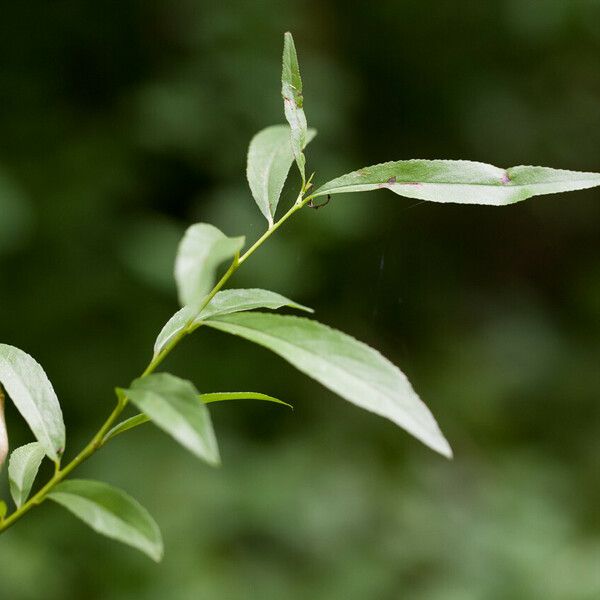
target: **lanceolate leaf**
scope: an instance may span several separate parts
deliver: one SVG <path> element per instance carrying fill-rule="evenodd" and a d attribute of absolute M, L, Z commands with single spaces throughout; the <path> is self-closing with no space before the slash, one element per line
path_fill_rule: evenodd
<path fill-rule="evenodd" d="M 42 368 L 32 357 L 21 350 L 5 344 L 0 344 L 0 382 L 42 446 L 47 456 L 53 460 L 57 460 L 62 455 L 65 445 L 65 430 L 62 413 L 57 397 L 51 384 Z"/>
<path fill-rule="evenodd" d="M 300 305 L 281 295 L 267 290 L 257 289 L 228 289 L 217 293 L 195 319 L 191 311 L 187 306 L 181 309 L 173 315 L 160 332 L 154 346 L 154 352 L 155 356 L 179 333 L 190 323 L 195 327 L 199 325 L 208 318 L 220 315 L 251 310 L 259 308 L 266 308 L 274 310 L 285 306 L 309 312 L 314 312 L 310 308 Z"/>
<path fill-rule="evenodd" d="M 231 400 L 259 400 L 284 405 L 291 409 L 293 409 L 292 405 L 276 398 L 265 394 L 254 392 L 213 392 L 213 393 L 200 394 L 200 400 L 206 404 Z"/>
<path fill-rule="evenodd" d="M 185 306 L 177 311 L 162 328 L 155 341 L 154 346 L 154 358 L 179 334 L 189 325 L 193 323 L 195 319 L 195 314 L 189 306 Z"/>
<path fill-rule="evenodd" d="M 292 405 L 271 396 L 265 394 L 254 392 L 214 392 L 199 395 L 198 400 L 206 404 L 232 400 L 257 400 L 279 404 L 286 406 L 293 410 Z M 103 443 L 122 433 L 150 421 L 150 418 L 144 414 L 138 414 L 121 422 L 110 430 L 104 438 Z"/>
<path fill-rule="evenodd" d="M 430 412 L 414 391 L 404 374 L 390 362 L 375 350 L 347 335 L 314 321 L 302 318 L 264 313 L 240 313 L 210 319 L 206 324 L 217 329 L 242 337 L 268 348 L 285 359 L 301 371 L 356 405 L 390 419 L 433 449 L 446 456 L 451 456 L 451 449 Z"/>
<path fill-rule="evenodd" d="M 129 399 L 159 427 L 165 431 L 191 452 L 213 465 L 218 465 L 220 461 L 217 444 L 208 410 L 204 404 L 198 401 L 198 392 L 192 383 L 167 373 L 158 373 L 134 380 L 130 388 L 124 391 Z"/>
<path fill-rule="evenodd" d="M 244 237 L 229 238 L 214 226 L 203 223 L 198 223 L 188 228 L 179 246 L 175 266 L 175 277 L 178 289 L 180 302 L 183 306 L 189 306 L 192 311 L 197 311 L 213 286 L 217 267 L 223 262 L 232 258 L 240 251 L 244 244 Z"/>
<path fill-rule="evenodd" d="M 39 442 L 34 442 L 18 448 L 13 451 L 10 458 L 8 470 L 11 495 L 17 507 L 19 507 L 27 500 L 36 477 L 41 463 L 45 455 L 44 449 Z"/>
<path fill-rule="evenodd" d="M 111 429 L 109 431 L 103 438 L 103 443 L 131 429 L 150 421 L 150 419 L 147 415 L 140 413 L 123 421 L 119 423 Z"/>
<path fill-rule="evenodd" d="M 303 150 L 307 143 L 307 122 L 303 107 L 303 90 L 296 50 L 291 33 L 287 32 L 284 37 L 284 43 L 282 77 L 282 94 L 284 101 L 284 112 L 291 129 L 290 133 L 292 150 L 304 183 L 305 179 L 305 159 Z"/>
<path fill-rule="evenodd" d="M 268 221 L 270 227 L 273 224 L 278 202 L 294 158 L 290 139 L 291 131 L 288 125 L 275 125 L 264 129 L 255 135 L 249 146 L 247 161 L 247 177 L 253 197 L 262 213 Z M 306 135 L 305 144 L 309 143 L 316 135 L 316 130 L 308 129 Z"/>
<path fill-rule="evenodd" d="M 149 513 L 137 501 L 121 490 L 102 482 L 86 480 L 67 480 L 57 485 L 47 497 L 63 506 L 99 533 L 127 544 L 141 551 L 157 562 L 161 560 L 163 553 L 163 544 L 159 528 Z"/>
<path fill-rule="evenodd" d="M 600 174 L 529 166 L 519 166 L 503 169 L 483 163 L 457 160 L 406 160 L 386 163 L 363 168 L 330 181 L 322 186 L 314 193 L 314 197 L 349 192 L 358 192 L 379 189 L 388 189 L 402 196 L 436 202 L 448 202 L 468 204 L 505 205 L 514 203 L 539 195 L 585 189 L 600 185 Z"/>

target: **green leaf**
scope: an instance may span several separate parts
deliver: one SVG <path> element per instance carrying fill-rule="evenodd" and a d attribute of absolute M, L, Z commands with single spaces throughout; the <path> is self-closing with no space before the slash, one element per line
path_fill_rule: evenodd
<path fill-rule="evenodd" d="M 443 160 L 407 160 L 385 163 L 363 168 L 330 181 L 316 190 L 314 197 L 340 193 L 387 189 L 401 196 L 435 202 L 449 202 L 466 204 L 505 205 L 514 203 L 539 195 L 585 189 L 600 185 L 600 174 L 529 166 L 520 166 L 504 169 L 478 162 Z"/>
<path fill-rule="evenodd" d="M 199 395 L 198 399 L 205 404 L 213 403 L 231 400 L 258 400 L 280 404 L 288 407 L 293 410 L 293 406 L 285 402 L 271 396 L 265 394 L 254 392 L 213 392 Z M 126 431 L 150 421 L 149 417 L 144 414 L 138 414 L 121 422 L 110 430 L 103 439 L 103 443 Z"/>
<path fill-rule="evenodd" d="M 147 510 L 134 499 L 121 490 L 102 482 L 87 480 L 68 480 L 57 485 L 47 497 L 66 508 L 97 532 L 113 539 L 120 541 L 141 551 L 157 562 L 161 561 L 163 554 L 163 544 L 160 531 L 156 523 Z"/>
<path fill-rule="evenodd" d="M 259 208 L 271 227 L 273 223 L 278 203 L 291 166 L 294 161 L 294 155 L 290 142 L 291 128 L 286 125 L 275 125 L 264 129 L 255 135 L 250 143 L 247 160 L 247 177 L 252 194 Z M 309 143 L 316 135 L 316 130 L 308 129 L 306 135 L 305 145 Z"/>
<path fill-rule="evenodd" d="M 111 429 L 109 431 L 104 437 L 102 442 L 103 444 L 113 438 L 131 429 L 150 421 L 150 419 L 146 414 L 141 413 L 127 419 L 119 423 Z"/>
<path fill-rule="evenodd" d="M 347 400 L 365 409 L 390 419 L 430 447 L 448 457 L 452 455 L 451 450 L 429 410 L 419 398 L 402 372 L 375 350 L 347 335 L 314 321 L 302 318 L 264 313 L 242 313 L 223 316 L 207 321 L 206 325 L 247 339 L 272 350 L 303 372 Z"/>
<path fill-rule="evenodd" d="M 305 180 L 305 159 L 303 151 L 307 143 L 307 122 L 303 107 L 303 91 L 297 55 L 292 35 L 288 31 L 284 36 L 284 43 L 282 73 L 282 94 L 284 101 L 284 112 L 291 129 L 290 135 L 292 150 L 304 184 Z"/>
<path fill-rule="evenodd" d="M 13 451 L 9 460 L 9 465 L 8 469 L 10 489 L 11 494 L 17 508 L 19 507 L 27 500 L 36 477 L 41 463 L 45 455 L 44 449 L 39 442 L 34 442 L 17 448 Z"/>
<path fill-rule="evenodd" d="M 0 384 L 0 471 L 4 463 L 8 454 L 9 447 L 8 438 L 5 420 L 4 409 L 4 396 L 2 387 Z"/>
<path fill-rule="evenodd" d="M 19 349 L 5 344 L 0 344 L 0 381 L 20 413 L 28 424 L 37 440 L 42 445 L 47 456 L 56 462 L 62 454 L 65 446 L 65 429 L 62 413 L 57 397 L 51 384 L 42 368 L 31 356 Z"/>
<path fill-rule="evenodd" d="M 254 392 L 213 392 L 213 393 L 200 394 L 200 398 L 205 404 L 233 400 L 257 400 L 275 403 L 286 406 L 293 410 L 293 406 L 288 403 L 271 396 L 265 394 Z"/>
<path fill-rule="evenodd" d="M 192 311 L 198 311 L 205 297 L 210 291 L 213 286 L 217 267 L 224 261 L 231 259 L 238 254 L 244 244 L 245 237 L 229 238 L 214 226 L 203 223 L 198 223 L 188 228 L 179 246 L 175 264 L 175 274 L 179 295 L 179 299 L 182 306 L 189 306 Z"/>
<path fill-rule="evenodd" d="M 198 392 L 192 383 L 167 373 L 158 373 L 134 380 L 130 388 L 124 391 L 129 399 L 159 427 L 168 433 L 176 440 L 195 455 L 213 465 L 220 464 L 218 448 L 209 413 L 205 405 L 198 401 Z"/>
<path fill-rule="evenodd" d="M 251 310 L 259 308 L 266 308 L 274 310 L 285 306 L 309 312 L 314 312 L 309 308 L 301 305 L 277 293 L 260 289 L 229 289 L 217 293 L 195 319 L 189 307 L 184 307 L 174 314 L 159 333 L 154 346 L 154 356 L 158 355 L 173 338 L 189 325 L 194 328 L 200 325 L 206 319 L 215 316 Z"/>
<path fill-rule="evenodd" d="M 8 507 L 6 503 L 2 500 L 0 500 L 0 523 L 3 521 L 8 511 Z"/>

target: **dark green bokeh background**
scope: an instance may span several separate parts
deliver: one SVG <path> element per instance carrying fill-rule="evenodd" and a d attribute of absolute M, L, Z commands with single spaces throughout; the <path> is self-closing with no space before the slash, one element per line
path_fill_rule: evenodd
<path fill-rule="evenodd" d="M 212 407 L 225 464 L 213 471 L 149 426 L 117 441 L 80 469 L 79 476 L 104 479 L 131 492 L 153 513 L 165 533 L 166 558 L 158 567 L 136 552 L 97 536 L 56 506 L 45 505 L 0 539 L 0 598 L 8 600 L 60 599 L 343 600 L 594 599 L 600 597 L 599 369 L 600 361 L 600 191 L 542 197 L 503 209 L 417 203 L 387 193 L 339 196 L 320 212 L 305 210 L 247 264 L 231 284 L 268 287 L 318 309 L 316 317 L 376 346 L 405 370 L 440 422 L 456 453 L 454 462 L 445 461 L 389 423 L 341 401 L 264 350 L 207 330 L 184 343 L 164 367 L 193 380 L 202 391 L 250 389 L 277 395 L 295 404 L 295 413 L 256 402 Z M 176 243 L 187 224 L 200 219 L 254 240 L 266 225 L 248 193 L 244 173 L 247 142 L 259 128 L 283 121 L 279 85 L 282 32 L 294 31 L 305 84 L 305 106 L 310 124 L 320 131 L 307 156 L 318 182 L 367 164 L 399 158 L 468 158 L 502 165 L 532 164 L 600 171 L 600 1 L 572 0 L 312 2 L 240 1 L 72 2 L 4 2 L 0 43 L 0 340 L 26 349 L 44 365 L 63 404 L 71 454 L 87 440 L 112 406 L 112 386 L 128 384 L 149 359 L 154 336 L 176 307 L 171 272 Z M 8 417 L 13 447 L 32 438 L 11 408 Z"/>

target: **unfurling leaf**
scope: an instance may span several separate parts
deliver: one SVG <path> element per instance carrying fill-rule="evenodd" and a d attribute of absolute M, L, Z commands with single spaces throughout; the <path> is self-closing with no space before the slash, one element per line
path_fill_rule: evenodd
<path fill-rule="evenodd" d="M 276 210 L 285 182 L 294 159 L 290 138 L 291 132 L 290 127 L 286 125 L 275 125 L 264 129 L 255 135 L 250 143 L 247 160 L 247 177 L 253 197 L 262 213 L 268 221 L 269 227 L 273 225 Z M 309 143 L 316 135 L 316 130 L 308 129 L 306 136 L 305 144 Z"/>
<path fill-rule="evenodd" d="M 163 544 L 160 531 L 156 523 L 146 509 L 126 493 L 105 483 L 88 480 L 67 480 L 57 485 L 47 497 L 66 508 L 97 532 L 113 539 L 120 541 L 141 551 L 157 562 L 161 561 L 163 554 Z"/>
<path fill-rule="evenodd" d="M 205 297 L 213 286 L 217 267 L 223 262 L 231 259 L 238 254 L 244 244 L 244 237 L 229 238 L 214 226 L 203 223 L 198 223 L 188 228 L 179 246 L 175 264 L 175 277 L 178 289 L 179 299 L 182 306 L 189 306 L 192 312 L 197 312 L 200 308 Z"/>
<path fill-rule="evenodd" d="M 208 409 L 204 404 L 198 401 L 198 392 L 192 383 L 167 373 L 158 373 L 134 380 L 130 388 L 124 391 L 133 404 L 150 418 L 155 425 L 162 429 L 195 455 L 213 465 L 220 464 L 218 448 Z"/>
<path fill-rule="evenodd" d="M 309 312 L 314 312 L 309 308 L 301 305 L 277 293 L 260 289 L 228 289 L 217 293 L 195 319 L 191 310 L 185 307 L 176 312 L 165 325 L 157 337 L 154 347 L 154 356 L 158 355 L 171 340 L 189 324 L 193 327 L 197 327 L 205 320 L 211 317 L 238 312 L 253 310 L 259 308 L 265 308 L 274 310 L 283 307 L 288 307 Z"/>
<path fill-rule="evenodd" d="M 0 384 L 0 471 L 4 463 L 8 454 L 9 446 L 4 411 L 4 404 L 5 400 L 2 387 Z"/>
<path fill-rule="evenodd" d="M 65 430 L 62 413 L 57 397 L 51 384 L 42 368 L 31 356 L 19 349 L 5 344 L 0 344 L 0 382 L 20 413 L 28 424 L 37 440 L 42 446 L 47 456 L 54 461 L 58 460 L 64 451 L 65 443 Z"/>
<path fill-rule="evenodd" d="M 314 321 L 303 318 L 263 313 L 241 313 L 214 318 L 205 323 L 209 326 L 247 339 L 272 350 L 303 372 L 350 402 L 389 419 L 438 452 L 448 457 L 452 455 L 450 447 L 429 410 L 416 394 L 405 375 L 377 351 L 347 335 Z"/>
<path fill-rule="evenodd" d="M 600 185 L 600 174 L 529 166 L 519 166 L 503 169 L 485 163 L 457 160 L 407 160 L 385 163 L 363 168 L 327 182 L 315 191 L 314 197 L 341 193 L 388 189 L 401 196 L 429 201 L 447 203 L 478 204 L 501 206 L 518 202 L 533 196 L 591 188 Z"/>
<path fill-rule="evenodd" d="M 282 94 L 284 102 L 284 110 L 286 118 L 290 126 L 290 135 L 292 151 L 297 164 L 304 184 L 305 180 L 305 159 L 303 151 L 307 143 L 307 122 L 303 107 L 303 90 L 297 55 L 294 42 L 291 33 L 287 32 L 284 37 L 284 43 L 282 73 Z"/>
<path fill-rule="evenodd" d="M 27 500 L 36 477 L 41 463 L 45 455 L 44 449 L 39 442 L 34 442 L 15 449 L 10 456 L 8 471 L 11 496 L 18 508 Z"/>

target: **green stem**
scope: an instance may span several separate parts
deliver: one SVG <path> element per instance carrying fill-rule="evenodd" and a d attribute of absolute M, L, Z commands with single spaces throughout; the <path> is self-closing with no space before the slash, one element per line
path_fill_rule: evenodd
<path fill-rule="evenodd" d="M 53 488 L 70 474 L 75 469 L 96 452 L 106 442 L 105 437 L 128 403 L 124 393 L 117 391 L 117 405 L 101 427 L 78 455 L 62 469 L 59 462 L 55 463 L 55 472 L 52 478 L 24 504 L 10 515 L 0 522 L 0 534 L 10 527 L 32 509 L 46 500 L 47 496 Z M 256 241 L 241 257 L 236 256 L 228 269 L 204 300 L 199 312 L 204 309 L 216 294 L 247 259 L 287 220 L 311 200 L 312 196 L 303 197 L 307 185 L 303 184 L 303 188 L 293 206 Z M 140 376 L 145 377 L 151 374 L 162 362 L 178 343 L 195 328 L 192 320 L 154 357 Z"/>

